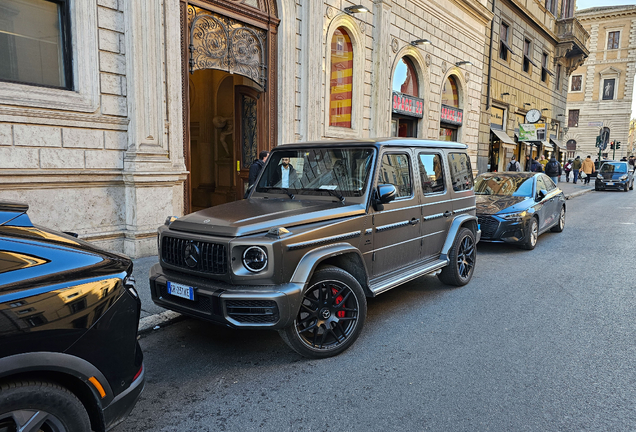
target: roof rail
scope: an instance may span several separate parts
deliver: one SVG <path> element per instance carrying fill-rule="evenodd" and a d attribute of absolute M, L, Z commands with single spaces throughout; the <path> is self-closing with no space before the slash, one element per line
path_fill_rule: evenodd
<path fill-rule="evenodd" d="M 29 208 L 28 204 L 15 202 L 5 201 L 0 201 L 0 211 L 5 211 L 25 213 L 27 212 Z"/>

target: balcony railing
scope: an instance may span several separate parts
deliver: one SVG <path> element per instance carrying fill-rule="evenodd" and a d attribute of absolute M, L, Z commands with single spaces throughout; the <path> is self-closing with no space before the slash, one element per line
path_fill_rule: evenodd
<path fill-rule="evenodd" d="M 577 18 L 572 17 L 558 20 L 556 32 L 559 43 L 570 42 L 574 43 L 576 48 L 571 51 L 571 55 L 576 55 L 583 53 L 586 58 L 589 54 L 589 50 L 586 48 L 586 44 L 590 36 L 588 32 L 582 26 Z"/>

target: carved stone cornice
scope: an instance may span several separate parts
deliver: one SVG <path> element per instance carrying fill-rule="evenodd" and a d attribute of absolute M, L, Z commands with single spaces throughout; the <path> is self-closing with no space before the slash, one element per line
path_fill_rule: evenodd
<path fill-rule="evenodd" d="M 636 5 L 626 5 L 624 6 L 618 6 L 596 7 L 580 10 L 575 13 L 575 17 L 581 21 L 595 21 L 607 19 L 611 19 L 621 17 L 636 16 Z"/>
<path fill-rule="evenodd" d="M 216 7 L 215 12 L 220 12 L 221 9 L 232 14 L 235 19 L 238 15 L 239 16 L 263 23 L 271 23 L 277 26 L 280 22 L 277 11 L 276 0 L 269 0 L 263 1 L 261 7 L 267 6 L 262 10 L 240 4 L 241 2 L 234 0 L 190 0 L 188 4 L 205 8 Z"/>
<path fill-rule="evenodd" d="M 466 12 L 473 16 L 475 18 L 479 20 L 482 24 L 486 24 L 490 23 L 494 16 L 493 12 L 491 11 L 477 0 L 455 0 L 455 4 Z"/>

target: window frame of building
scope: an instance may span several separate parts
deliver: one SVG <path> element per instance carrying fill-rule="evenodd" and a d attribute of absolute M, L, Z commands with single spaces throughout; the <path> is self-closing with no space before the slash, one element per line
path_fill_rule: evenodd
<path fill-rule="evenodd" d="M 70 36 L 72 40 L 70 57 L 72 64 L 72 81 L 69 85 L 73 90 L 64 88 L 44 86 L 5 81 L 0 86 L 0 104 L 34 108 L 57 109 L 72 112 L 95 113 L 99 107 L 99 71 L 98 38 L 97 7 L 89 1 L 71 1 L 68 15 Z"/>
<path fill-rule="evenodd" d="M 71 35 L 70 6 L 70 0 L 38 0 L 42 3 L 51 3 L 57 6 L 58 10 L 57 17 L 58 21 L 56 26 L 59 31 L 61 60 L 57 66 L 62 66 L 63 70 L 60 77 L 64 79 L 64 84 L 58 85 L 46 84 L 27 80 L 15 79 L 4 79 L 0 78 L 0 82 L 7 83 L 11 83 L 60 89 L 69 90 L 74 90 L 73 73 L 72 42 Z M 16 38 L 21 36 L 20 29 L 13 29 Z M 48 66 L 52 67 L 54 65 L 43 65 L 43 69 Z"/>
<path fill-rule="evenodd" d="M 524 41 L 523 55 L 522 66 L 522 70 L 529 75 L 532 75 L 532 66 L 537 67 L 537 66 L 532 59 L 532 40 L 525 36 Z"/>
<path fill-rule="evenodd" d="M 514 55 L 509 42 L 510 37 L 512 28 L 506 21 L 502 19 L 500 23 L 500 30 L 499 37 L 500 41 L 499 54 L 499 59 L 509 63 L 512 55 Z M 505 38 L 502 37 L 503 32 L 505 27 Z"/>
<path fill-rule="evenodd" d="M 571 93 L 579 93 L 583 91 L 583 74 L 579 74 L 570 76 L 569 91 Z M 579 87 L 578 90 L 574 90 L 575 79 L 576 77 L 580 77 Z"/>
<path fill-rule="evenodd" d="M 619 78 L 616 76 L 601 76 L 601 88 L 600 90 L 601 94 L 600 101 L 609 101 L 616 100 L 618 86 Z M 611 97 L 605 97 L 605 89 L 607 81 L 613 81 L 613 91 Z"/>
<path fill-rule="evenodd" d="M 561 89 L 561 85 L 560 87 L 561 82 L 560 82 L 562 77 L 561 76 L 562 71 L 562 67 L 560 63 L 557 63 L 556 67 L 556 71 L 555 86 L 557 91 L 560 91 Z"/>
<path fill-rule="evenodd" d="M 580 116 L 580 110 L 578 109 L 572 109 L 568 110 L 568 128 L 577 127 L 579 122 Z"/>
<path fill-rule="evenodd" d="M 549 55 L 547 52 L 543 52 L 542 55 L 541 81 L 547 85 L 549 84 L 549 76 L 554 76 L 554 74 L 548 69 L 549 59 Z"/>
<path fill-rule="evenodd" d="M 561 17 L 562 19 L 569 18 L 573 17 L 574 13 L 574 8 L 575 0 L 563 0 L 562 2 Z"/>
<path fill-rule="evenodd" d="M 492 129 L 503 130 L 501 131 L 506 131 L 507 118 L 507 109 L 503 107 L 492 105 L 491 108 L 490 122 L 490 126 Z M 493 123 L 492 118 L 493 120 L 493 111 L 496 111 L 501 112 L 502 118 L 502 124 L 497 123 Z"/>
<path fill-rule="evenodd" d="M 545 7 L 552 15 L 556 16 L 556 9 L 558 1 L 559 0 L 545 0 Z"/>
<path fill-rule="evenodd" d="M 616 50 L 620 49 L 621 30 L 617 30 L 609 29 L 607 30 L 606 41 L 606 50 Z M 611 47 L 610 45 L 611 42 Z"/>
<path fill-rule="evenodd" d="M 363 87 L 364 77 L 364 56 L 361 44 L 362 37 L 359 28 L 355 22 L 347 16 L 339 16 L 332 21 L 325 37 L 325 68 L 324 72 L 327 85 L 324 86 L 325 97 L 324 118 L 324 136 L 330 138 L 359 138 L 362 128 Z M 351 127 L 340 127 L 331 125 L 331 89 L 332 47 L 331 40 L 338 29 L 344 29 L 349 37 L 351 42 L 353 55 L 352 62 L 352 80 L 351 85 L 352 89 L 351 102 Z M 386 101 L 388 106 L 390 101 Z"/>

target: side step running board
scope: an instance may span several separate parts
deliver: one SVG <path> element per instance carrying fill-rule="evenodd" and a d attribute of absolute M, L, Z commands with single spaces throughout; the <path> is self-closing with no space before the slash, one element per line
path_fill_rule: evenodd
<path fill-rule="evenodd" d="M 442 268 L 448 264 L 448 261 L 444 259 L 440 259 L 424 264 L 415 264 L 396 274 L 385 275 L 371 281 L 369 287 L 375 296 L 391 289 L 397 286 Z"/>

